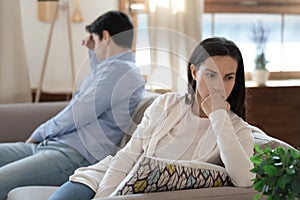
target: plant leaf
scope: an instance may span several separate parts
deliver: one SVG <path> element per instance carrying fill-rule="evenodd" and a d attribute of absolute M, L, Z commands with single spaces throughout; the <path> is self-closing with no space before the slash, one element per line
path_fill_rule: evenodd
<path fill-rule="evenodd" d="M 254 148 L 257 153 L 263 153 L 263 151 L 258 144 L 254 144 Z"/>
<path fill-rule="evenodd" d="M 250 158 L 250 159 L 254 164 L 259 165 L 262 161 L 261 155 L 257 154 L 258 155 L 255 155 L 251 157 Z"/>
<path fill-rule="evenodd" d="M 286 168 L 286 170 L 285 170 L 287 174 L 291 174 L 289 175 L 295 174 L 295 169 L 293 168 Z"/>
<path fill-rule="evenodd" d="M 284 174 L 283 177 L 285 178 L 286 182 L 287 183 L 288 183 L 292 182 L 294 175 Z"/>
<path fill-rule="evenodd" d="M 272 200 L 273 198 L 271 194 L 270 196 L 268 196 L 267 200 Z"/>
<path fill-rule="evenodd" d="M 286 185 L 286 180 L 284 176 L 280 176 L 278 179 L 277 184 L 279 188 L 284 189 Z"/>
<path fill-rule="evenodd" d="M 291 187 L 292 191 L 295 191 L 292 193 L 300 195 L 300 180 L 298 179 L 294 179 L 292 182 Z"/>
<path fill-rule="evenodd" d="M 292 149 L 291 147 L 288 151 L 289 153 L 290 151 L 290 153 L 295 160 L 299 159 L 300 157 L 300 151 Z"/>
<path fill-rule="evenodd" d="M 265 171 L 267 175 L 271 176 L 275 176 L 277 173 L 277 168 L 275 166 L 271 165 L 265 165 L 263 168 Z"/>
<path fill-rule="evenodd" d="M 263 188 L 264 182 L 262 179 L 259 179 L 254 185 L 254 189 L 257 191 L 261 192 Z"/>
<path fill-rule="evenodd" d="M 262 195 L 259 193 L 255 195 L 253 199 L 254 200 L 258 200 Z"/>
<path fill-rule="evenodd" d="M 270 177 L 265 179 L 264 184 L 272 186 L 276 184 L 277 180 L 277 178 L 275 175 L 274 177 Z"/>
<path fill-rule="evenodd" d="M 285 156 L 286 155 L 286 151 L 285 150 L 282 146 L 279 146 L 275 148 L 274 151 L 274 152 L 280 156 L 281 157 Z"/>
<path fill-rule="evenodd" d="M 286 166 L 289 164 L 290 160 L 289 155 L 287 154 L 285 154 L 281 156 L 283 164 Z"/>

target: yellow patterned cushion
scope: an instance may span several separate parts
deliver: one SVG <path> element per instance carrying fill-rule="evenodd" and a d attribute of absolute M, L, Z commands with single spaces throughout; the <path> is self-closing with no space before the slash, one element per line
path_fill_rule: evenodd
<path fill-rule="evenodd" d="M 227 186 L 232 185 L 231 181 L 224 168 L 219 166 L 201 162 L 181 161 L 177 161 L 175 162 L 170 160 L 154 158 L 155 157 L 143 156 L 129 174 L 114 192 L 113 195 L 123 195 L 141 193 L 157 192 L 179 190 L 213 187 Z"/>

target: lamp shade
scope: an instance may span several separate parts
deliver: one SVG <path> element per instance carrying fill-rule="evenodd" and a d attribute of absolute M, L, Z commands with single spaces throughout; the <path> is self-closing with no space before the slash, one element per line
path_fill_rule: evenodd
<path fill-rule="evenodd" d="M 53 18 L 53 15 L 55 11 L 55 9 L 58 3 L 58 0 L 46 0 L 48 1 L 42 0 L 38 0 L 37 7 L 37 13 L 38 19 L 44 22 L 51 22 Z M 59 12 L 57 12 L 56 19 L 59 17 Z"/>

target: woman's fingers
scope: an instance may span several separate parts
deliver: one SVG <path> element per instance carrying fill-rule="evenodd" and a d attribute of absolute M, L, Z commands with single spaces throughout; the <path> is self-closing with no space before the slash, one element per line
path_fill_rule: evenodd
<path fill-rule="evenodd" d="M 230 104 L 226 101 L 225 97 L 224 97 L 217 93 L 213 93 L 215 94 L 210 95 L 203 100 L 201 104 L 201 107 L 203 111 L 204 111 L 207 116 L 214 111 L 220 109 L 230 110 Z"/>

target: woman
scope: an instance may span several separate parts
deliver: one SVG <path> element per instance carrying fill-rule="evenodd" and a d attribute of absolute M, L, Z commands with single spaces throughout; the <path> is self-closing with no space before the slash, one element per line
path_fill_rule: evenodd
<path fill-rule="evenodd" d="M 86 199 L 109 196 L 117 187 L 126 176 L 141 156 L 145 155 L 174 160 L 188 160 L 206 162 L 224 166 L 234 185 L 241 187 L 247 187 L 253 185 L 251 180 L 255 175 L 249 171 L 253 166 L 249 158 L 253 155 L 254 142 L 249 125 L 245 121 L 245 86 L 243 58 L 237 46 L 231 41 L 221 38 L 210 38 L 203 41 L 196 47 L 191 56 L 187 67 L 188 81 L 188 94 L 182 95 L 175 93 L 168 93 L 157 98 L 153 104 L 146 110 L 143 118 L 128 144 L 116 154 L 114 158 L 108 157 L 94 166 L 78 169 L 68 182 L 53 195 L 53 199 L 66 199 L 63 193 L 73 194 L 80 193 Z"/>

